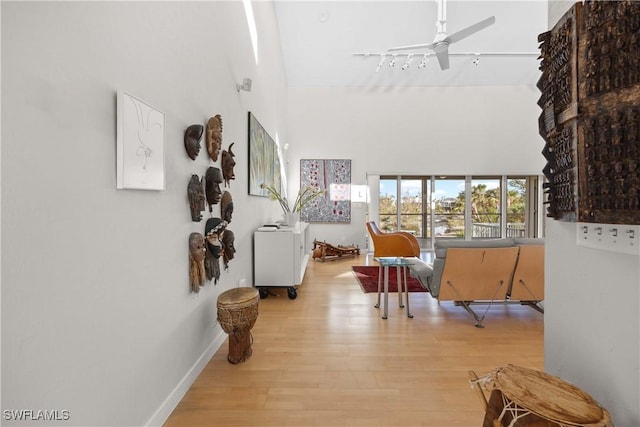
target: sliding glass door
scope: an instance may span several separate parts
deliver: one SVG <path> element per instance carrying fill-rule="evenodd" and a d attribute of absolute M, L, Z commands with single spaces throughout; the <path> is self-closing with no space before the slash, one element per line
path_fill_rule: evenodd
<path fill-rule="evenodd" d="M 445 177 L 443 176 L 434 178 L 433 193 L 433 202 L 434 209 L 433 222 L 434 236 L 437 238 L 465 238 L 465 202 L 466 198 L 464 177 Z"/>
<path fill-rule="evenodd" d="M 526 233 L 525 224 L 527 199 L 526 198 L 527 182 L 525 178 L 509 178 L 507 181 L 507 204 L 506 231 L 507 237 L 525 237 Z"/>
<path fill-rule="evenodd" d="M 472 238 L 498 238 L 502 236 L 501 205 L 501 178 L 484 177 L 476 178 L 474 177 L 471 182 L 471 204 Z"/>
<path fill-rule="evenodd" d="M 401 225 L 400 229 L 410 233 L 419 238 L 425 237 L 424 221 L 425 213 L 425 200 L 429 200 L 425 196 L 423 185 L 423 180 L 419 179 L 401 179 L 400 184 L 401 193 L 400 214 Z"/>
<path fill-rule="evenodd" d="M 432 238 L 445 239 L 459 239 L 515 237 L 535 237 L 539 236 L 537 219 L 538 199 L 538 176 L 500 176 L 381 176 L 379 194 L 379 218 L 381 229 L 388 232 L 401 230 L 415 234 L 423 248 L 432 248 Z"/>
<path fill-rule="evenodd" d="M 539 199 L 537 190 L 538 184 L 538 177 L 534 176 L 524 176 L 520 177 L 507 177 L 506 226 L 506 237 L 533 237 L 539 235 L 538 228 L 538 207 Z"/>
<path fill-rule="evenodd" d="M 379 200 L 379 227 L 382 231 L 389 232 L 397 231 L 399 229 L 398 224 L 398 210 L 399 204 L 397 203 L 398 199 L 398 180 L 395 178 L 386 178 L 381 177 L 380 181 Z"/>

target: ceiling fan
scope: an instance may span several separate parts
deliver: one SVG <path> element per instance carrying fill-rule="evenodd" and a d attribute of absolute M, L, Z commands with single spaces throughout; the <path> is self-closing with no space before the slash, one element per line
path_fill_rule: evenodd
<path fill-rule="evenodd" d="M 436 23 L 437 31 L 433 43 L 393 47 L 388 49 L 388 51 L 395 51 L 415 49 L 431 49 L 435 54 L 442 70 L 449 69 L 449 53 L 448 49 L 450 44 L 457 42 L 495 23 L 495 16 L 492 16 L 476 23 L 450 35 L 446 34 L 446 0 L 438 0 L 438 19 Z"/>

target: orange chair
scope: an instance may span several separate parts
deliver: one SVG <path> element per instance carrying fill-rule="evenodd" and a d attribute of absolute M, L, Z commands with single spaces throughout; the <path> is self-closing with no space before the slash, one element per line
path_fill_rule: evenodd
<path fill-rule="evenodd" d="M 387 233 L 381 231 L 378 227 L 375 222 L 367 222 L 366 224 L 374 246 L 374 257 L 420 257 L 420 247 L 416 238 L 410 233 L 400 231 Z"/>
<path fill-rule="evenodd" d="M 391 232 L 387 233 L 380 230 L 375 222 L 371 221 L 366 223 L 374 248 L 374 258 L 383 257 L 390 257 L 409 258 L 420 257 L 420 247 L 418 241 L 411 233 L 403 232 Z M 382 268 L 379 267 L 378 284 L 378 300 L 375 307 L 380 307 L 382 272 Z M 402 285 L 401 280 L 398 280 L 398 294 L 400 307 L 403 307 L 402 302 Z M 403 268 L 404 276 L 404 288 L 407 295 L 407 303 L 408 301 L 408 295 L 406 269 Z"/>

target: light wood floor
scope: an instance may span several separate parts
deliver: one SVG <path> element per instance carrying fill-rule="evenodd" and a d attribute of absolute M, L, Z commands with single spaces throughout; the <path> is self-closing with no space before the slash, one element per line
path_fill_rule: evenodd
<path fill-rule="evenodd" d="M 232 365 L 225 360 L 228 348 L 226 342 L 213 357 L 166 423 L 165 427 L 231 426 L 280 427 L 325 426 L 329 427 L 388 426 L 481 426 L 484 414 L 479 399 L 469 384 L 468 370 L 484 375 L 496 367 L 511 364 L 543 370 L 543 315 L 529 307 L 516 305 L 492 307 L 486 317 L 484 329 L 476 328 L 470 314 L 449 302 L 438 303 L 427 293 L 410 293 L 411 320 L 399 306 L 396 294 L 391 294 L 388 320 L 381 319 L 379 310 L 375 308 L 376 294 L 363 294 L 350 266 L 371 264 L 366 254 L 356 258 L 321 263 L 310 261 L 303 284 L 299 286 L 297 300 L 288 299 L 284 288 L 274 289 L 280 296 L 271 296 L 259 302 L 259 316 L 253 331 L 253 356 L 244 364 Z"/>

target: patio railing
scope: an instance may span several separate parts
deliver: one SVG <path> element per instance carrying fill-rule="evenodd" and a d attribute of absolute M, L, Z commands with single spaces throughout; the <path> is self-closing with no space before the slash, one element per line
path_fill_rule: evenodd
<path fill-rule="evenodd" d="M 473 232 L 472 236 L 475 238 L 500 238 L 500 224 L 496 223 L 473 223 Z M 506 225 L 506 238 L 518 238 L 525 237 L 525 227 L 524 223 L 511 223 Z"/>

